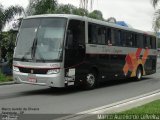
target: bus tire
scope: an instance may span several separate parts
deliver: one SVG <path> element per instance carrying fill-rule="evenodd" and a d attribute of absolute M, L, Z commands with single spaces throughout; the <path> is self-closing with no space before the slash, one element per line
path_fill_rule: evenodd
<path fill-rule="evenodd" d="M 143 72 L 141 67 L 139 65 L 136 72 L 136 80 L 138 80 L 138 81 L 142 79 L 142 72 Z"/>
<path fill-rule="evenodd" d="M 89 72 L 86 76 L 84 83 L 84 89 L 90 90 L 95 88 L 97 83 L 97 77 L 98 79 L 96 72 L 92 71 L 93 72 Z"/>

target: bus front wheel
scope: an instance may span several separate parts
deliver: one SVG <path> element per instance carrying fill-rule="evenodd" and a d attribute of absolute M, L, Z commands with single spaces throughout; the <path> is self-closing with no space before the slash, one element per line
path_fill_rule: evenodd
<path fill-rule="evenodd" d="M 97 81 L 97 76 L 95 72 L 89 72 L 86 76 L 86 78 L 84 82 L 84 88 L 89 90 L 90 89 L 94 89 L 96 85 Z"/>

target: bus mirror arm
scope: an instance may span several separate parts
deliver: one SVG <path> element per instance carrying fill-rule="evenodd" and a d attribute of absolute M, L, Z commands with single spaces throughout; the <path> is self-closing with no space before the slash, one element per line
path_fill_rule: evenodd
<path fill-rule="evenodd" d="M 86 47 L 84 45 L 80 44 L 78 45 L 79 49 L 84 49 Z"/>

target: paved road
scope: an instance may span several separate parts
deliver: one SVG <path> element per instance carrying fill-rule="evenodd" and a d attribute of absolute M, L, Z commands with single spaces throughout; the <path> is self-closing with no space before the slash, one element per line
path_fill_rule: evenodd
<path fill-rule="evenodd" d="M 150 92 L 154 91 L 160 88 L 160 69 L 158 69 L 156 74 L 154 75 L 149 76 L 145 77 L 142 81 L 134 82 L 136 81 L 125 80 L 108 82 L 96 89 L 95 90 L 87 91 L 78 90 L 74 88 L 62 89 L 51 89 L 46 87 L 30 85 L 22 84 L 10 85 L 0 86 L 0 114 L 2 111 L 2 109 L 7 108 L 35 108 L 35 110 L 31 110 L 24 112 L 27 113 L 35 113 L 33 114 L 39 113 L 46 114 L 44 113 L 59 114 L 71 114 L 84 111 L 87 110 L 105 105 L 120 101 L 125 99 L 133 97 Z"/>

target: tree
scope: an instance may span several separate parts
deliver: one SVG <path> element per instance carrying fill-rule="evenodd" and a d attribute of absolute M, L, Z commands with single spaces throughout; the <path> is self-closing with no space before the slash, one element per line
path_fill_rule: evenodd
<path fill-rule="evenodd" d="M 88 10 L 82 8 L 78 8 L 74 10 L 73 13 L 73 14 L 83 16 L 88 16 L 89 13 Z"/>
<path fill-rule="evenodd" d="M 82 8 L 78 8 L 70 4 L 65 5 L 61 4 L 58 4 L 57 0 L 30 0 L 30 3 L 27 9 L 27 15 L 31 15 L 46 14 L 73 14 L 82 16 L 86 16 L 97 19 L 102 20 L 103 20 L 103 16 L 101 11 L 97 10 L 92 11 L 94 12 L 89 13 L 87 9 Z M 90 1 L 91 5 L 93 4 L 93 1 Z M 84 0 L 85 4 L 88 3 L 88 2 Z"/>
<path fill-rule="evenodd" d="M 13 53 L 15 45 L 16 38 L 17 32 L 18 31 L 11 30 L 7 32 L 2 32 L 2 37 L 3 39 L 1 41 L 2 45 L 1 43 L 2 57 L 6 62 L 6 60 L 9 61 L 10 68 L 12 64 Z"/>
<path fill-rule="evenodd" d="M 98 10 L 94 10 L 93 12 L 89 13 L 88 17 L 100 20 L 104 20 L 103 17 L 103 16 L 102 12 Z"/>
<path fill-rule="evenodd" d="M 151 0 L 152 4 L 154 8 L 158 5 L 159 0 Z"/>
<path fill-rule="evenodd" d="M 6 9 L 5 10 L 1 4 L 0 5 L 0 52 L 2 47 L 2 46 L 6 43 L 2 42 L 4 37 L 3 38 L 2 31 L 2 30 L 6 24 L 8 22 L 13 19 L 14 16 L 20 14 L 18 15 L 22 14 L 23 10 L 23 8 L 19 6 L 10 6 L 10 7 Z M 1 53 L 0 55 L 0 60 L 1 58 Z"/>
<path fill-rule="evenodd" d="M 160 9 L 156 9 L 153 20 L 153 27 L 155 32 L 158 32 L 160 28 Z M 151 0 L 152 2 L 153 7 L 156 8 L 158 5 L 159 0 Z"/>
<path fill-rule="evenodd" d="M 106 21 L 105 19 L 106 22 L 115 23 L 117 22 L 116 19 L 117 18 L 112 17 L 108 18 Z"/>
<path fill-rule="evenodd" d="M 57 0 L 30 0 L 29 6 L 27 8 L 26 12 L 28 16 L 31 15 L 45 14 L 50 13 L 54 13 L 55 9 L 56 11 L 57 4 Z"/>
<path fill-rule="evenodd" d="M 60 14 L 72 14 L 76 15 L 85 16 L 86 15 L 87 16 L 88 15 L 88 11 L 82 8 L 78 8 L 70 4 L 65 5 L 61 4 L 62 5 L 58 5 L 56 11 L 53 13 Z"/>
<path fill-rule="evenodd" d="M 65 4 L 67 5 L 61 4 L 59 6 L 58 4 L 56 11 L 55 9 L 54 13 L 59 14 L 73 14 L 73 11 L 78 8 L 76 8 L 76 7 L 70 4 Z"/>
<path fill-rule="evenodd" d="M 6 9 L 5 10 L 1 4 L 0 5 L 0 33 L 4 27 L 6 23 L 13 19 L 14 16 L 20 14 L 18 15 L 22 14 L 23 10 L 23 8 L 19 6 L 12 6 Z"/>

